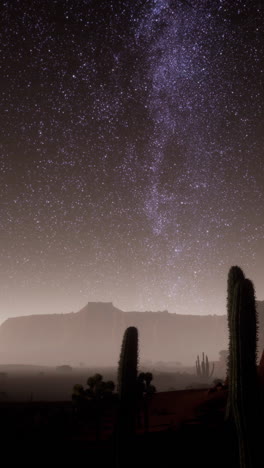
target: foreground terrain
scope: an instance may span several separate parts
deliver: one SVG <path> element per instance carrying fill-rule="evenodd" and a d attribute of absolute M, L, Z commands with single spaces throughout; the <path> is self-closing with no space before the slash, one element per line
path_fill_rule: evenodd
<path fill-rule="evenodd" d="M 76 466 L 88 464 L 95 466 L 115 466 L 114 431 L 116 408 L 112 402 L 105 405 L 100 420 L 94 408 L 78 411 L 71 401 L 47 402 L 36 401 L 20 402 L 6 402 L 0 404 L 1 423 L 0 430 L 2 445 L 2 460 L 5 459 L 5 464 L 18 465 L 50 466 L 54 464 L 61 466 Z M 214 467 L 227 466 L 227 462 L 236 468 L 236 439 L 232 428 L 224 422 L 224 413 L 226 401 L 226 390 L 211 392 L 205 389 L 197 390 L 192 389 L 180 391 L 162 392 L 155 394 L 149 404 L 149 429 L 144 428 L 144 417 L 141 413 L 141 426 L 138 425 L 132 452 L 128 455 L 127 466 L 178 466 L 209 466 Z"/>

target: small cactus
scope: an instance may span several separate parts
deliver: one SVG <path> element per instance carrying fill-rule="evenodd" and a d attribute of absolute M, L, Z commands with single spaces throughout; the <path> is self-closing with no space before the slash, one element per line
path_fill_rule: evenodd
<path fill-rule="evenodd" d="M 212 377 L 214 370 L 214 362 L 212 365 L 211 372 L 210 370 L 210 366 L 207 354 L 206 357 L 203 351 L 202 356 L 202 361 L 200 362 L 199 354 L 197 357 L 196 364 L 196 371 L 198 378 L 202 378 L 204 380 L 208 380 Z"/>

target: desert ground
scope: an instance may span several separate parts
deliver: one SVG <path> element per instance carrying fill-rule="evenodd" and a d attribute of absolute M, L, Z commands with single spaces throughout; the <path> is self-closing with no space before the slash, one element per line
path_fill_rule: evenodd
<path fill-rule="evenodd" d="M 115 403 L 109 402 L 102 408 L 100 421 L 94 407 L 78 410 L 71 401 L 72 384 L 77 383 L 76 377 L 84 376 L 83 371 L 60 375 L 56 370 L 27 369 L 11 372 L 1 376 L 2 392 L 6 392 L 6 399 L 3 394 L 0 405 L 1 423 L 2 457 L 6 465 L 19 465 L 24 464 L 38 466 L 78 466 L 87 464 L 93 466 L 106 466 L 115 467 L 115 434 L 116 408 Z M 227 460 L 231 461 L 233 467 L 237 467 L 236 452 L 236 442 L 234 429 L 224 422 L 225 407 L 227 394 L 225 390 L 211 391 L 207 388 L 196 388 L 168 391 L 159 391 L 152 396 L 148 404 L 149 423 L 147 428 L 144 423 L 144 411 L 141 409 L 138 419 L 136 433 L 131 446 L 131 453 L 128 457 L 127 466 L 157 466 L 161 467 L 180 466 L 198 467 L 203 466 L 227 466 Z M 111 378 L 112 372 L 103 374 L 105 378 Z"/>

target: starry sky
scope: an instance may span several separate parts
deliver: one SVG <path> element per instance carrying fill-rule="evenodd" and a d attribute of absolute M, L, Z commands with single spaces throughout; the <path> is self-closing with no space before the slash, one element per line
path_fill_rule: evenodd
<path fill-rule="evenodd" d="M 258 300 L 264 298 L 264 2 L 247 0 L 2 0 L 0 8 L 0 79 L 1 85 L 0 194 L 0 321 L 14 315 L 76 311 L 90 301 L 111 301 L 124 310 L 165 310 L 187 314 L 225 314 L 227 272 L 231 265 L 239 264 L 255 284 Z"/>

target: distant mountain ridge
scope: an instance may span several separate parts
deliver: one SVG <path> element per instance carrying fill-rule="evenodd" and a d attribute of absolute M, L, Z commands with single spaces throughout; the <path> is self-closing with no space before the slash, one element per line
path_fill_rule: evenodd
<path fill-rule="evenodd" d="M 210 360 L 217 360 L 219 351 L 227 348 L 228 342 L 227 324 L 226 315 L 219 316 L 215 315 L 202 316 L 173 314 L 166 311 L 160 312 L 125 312 L 115 307 L 112 303 L 90 302 L 77 313 L 46 315 L 34 315 L 9 318 L 0 327 L 0 364 L 15 363 L 56 365 L 63 363 L 78 365 L 82 362 L 86 365 L 116 365 L 119 357 L 121 342 L 124 331 L 128 326 L 135 325 L 139 330 L 140 359 L 155 361 L 179 361 L 185 364 L 195 363 L 196 355 L 204 350 L 208 355 Z M 259 322 L 259 347 L 262 351 L 264 344 L 264 301 L 258 302 Z"/>

